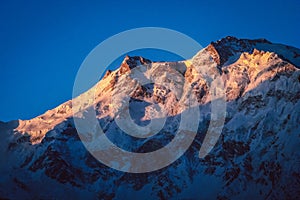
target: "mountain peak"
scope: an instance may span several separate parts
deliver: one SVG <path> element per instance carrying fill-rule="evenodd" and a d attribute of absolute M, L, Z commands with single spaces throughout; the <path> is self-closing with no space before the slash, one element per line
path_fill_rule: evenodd
<path fill-rule="evenodd" d="M 212 55 L 216 63 L 220 66 L 227 65 L 232 63 L 236 61 L 243 52 L 253 53 L 254 49 L 265 51 L 273 52 L 275 53 L 284 60 L 289 62 L 299 68 L 300 66 L 300 56 L 296 56 L 300 54 L 300 50 L 296 48 L 285 45 L 272 43 L 264 38 L 249 40 L 251 39 L 239 39 L 235 37 L 231 36 L 227 36 L 215 42 L 211 42 L 206 48 Z"/>
<path fill-rule="evenodd" d="M 247 39 L 240 39 L 234 36 L 227 36 L 215 42 L 210 42 L 215 44 L 232 43 L 238 43 L 236 44 L 245 42 L 256 43 L 265 43 L 272 44 L 271 42 L 264 38 L 252 39 L 253 40 Z"/>
<path fill-rule="evenodd" d="M 148 59 L 144 58 L 140 56 L 132 56 L 126 55 L 123 61 L 122 62 L 120 69 L 120 74 L 123 74 L 129 71 L 135 67 L 139 65 L 143 65 L 150 64 L 152 61 Z"/>
<path fill-rule="evenodd" d="M 236 37 L 232 36 L 227 36 L 223 38 L 222 38 L 215 43 L 226 42 L 231 42 L 240 40 Z M 212 43 L 214 43 L 213 41 Z"/>

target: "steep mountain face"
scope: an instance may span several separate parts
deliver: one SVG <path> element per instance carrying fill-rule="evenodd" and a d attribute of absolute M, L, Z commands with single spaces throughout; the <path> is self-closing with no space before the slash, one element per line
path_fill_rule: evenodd
<path fill-rule="evenodd" d="M 288 46 L 279 44 L 274 44 L 270 42 L 265 39 L 250 40 L 242 39 L 236 39 L 238 38 L 228 36 L 228 37 L 222 39 L 216 42 L 212 42 L 207 48 L 212 52 L 213 57 L 218 64 L 222 66 L 226 63 L 232 63 L 239 58 L 240 54 L 246 52 L 251 53 L 255 49 L 263 51 L 275 52 L 278 56 L 296 66 L 300 67 L 300 57 L 299 50 L 293 47 Z"/>
<path fill-rule="evenodd" d="M 300 114 L 300 50 L 292 47 L 272 43 L 264 39 L 254 40 L 239 39 L 232 37 L 227 37 L 207 46 L 189 60 L 176 62 L 154 62 L 138 56 L 125 58 L 119 69 L 107 72 L 102 80 L 89 90 L 76 98 L 61 105 L 31 120 L 18 120 L 6 123 L 0 123 L 1 158 L 0 173 L 0 198 L 43 198 L 47 199 L 62 198 L 136 199 L 141 198 L 154 199 L 300 199 Z M 89 135 L 83 137 L 75 127 L 74 119 L 88 119 L 90 109 L 95 110 L 97 119 L 106 136 L 111 141 L 127 151 L 143 153 L 154 151 L 167 145 L 175 136 L 180 124 L 181 116 L 190 106 L 199 107 L 200 113 L 197 134 L 188 150 L 177 160 L 164 168 L 148 173 L 126 173 L 110 168 L 95 159 L 86 149 L 81 140 L 89 141 Z M 220 77 L 224 84 L 224 92 L 226 96 L 226 110 L 225 121 L 220 138 L 216 138 L 216 144 L 207 156 L 199 158 L 199 150 L 204 143 L 211 119 L 212 91 L 212 79 Z M 131 136 L 118 126 L 118 120 L 126 122 L 128 115 L 124 115 L 124 108 L 129 109 L 129 114 L 136 124 L 143 127 L 153 121 L 166 117 L 166 122 L 156 135 L 141 138 Z M 138 79 L 151 81 L 140 84 Z M 191 96 L 195 97 L 189 102 Z"/>

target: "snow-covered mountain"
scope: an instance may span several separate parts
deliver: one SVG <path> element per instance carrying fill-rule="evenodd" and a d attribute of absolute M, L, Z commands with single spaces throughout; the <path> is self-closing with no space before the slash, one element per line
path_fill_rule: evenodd
<path fill-rule="evenodd" d="M 174 62 L 154 62 L 138 56 L 131 57 L 127 56 L 116 71 L 108 71 L 103 78 L 91 89 L 77 97 L 31 120 L 18 120 L 0 124 L 0 139 L 1 143 L 0 156 L 0 197 L 11 199 L 21 198 L 28 199 L 92 198 L 105 199 L 276 199 L 300 199 L 300 193 L 300 69 L 300 50 L 286 45 L 274 44 L 264 39 L 251 40 L 226 37 L 207 46 L 189 60 Z M 177 160 L 164 168 L 148 173 L 127 173 L 110 168 L 95 159 L 82 143 L 82 133 L 78 134 L 73 119 L 88 119 L 90 109 L 95 110 L 98 122 L 109 139 L 123 149 L 134 152 L 150 152 L 164 147 L 174 138 L 180 124 L 181 116 L 191 105 L 200 109 L 199 124 L 196 136 L 188 150 Z M 212 91 L 211 77 L 220 77 L 224 84 L 226 103 L 225 123 L 213 149 L 205 156 L 199 158 L 199 150 L 203 144 L 211 119 Z M 141 126 L 146 126 L 150 120 L 160 120 L 162 109 L 167 121 L 158 134 L 150 137 L 140 138 L 129 136 L 118 125 L 118 121 L 127 119 L 121 114 L 124 107 L 129 108 L 130 115 L 135 123 Z M 136 80 L 137 75 L 150 79 L 154 82 L 142 85 Z M 130 95 L 128 106 L 123 102 Z M 191 95 L 195 97 L 192 102 L 188 102 Z M 89 140 L 88 135 L 84 140 Z"/>

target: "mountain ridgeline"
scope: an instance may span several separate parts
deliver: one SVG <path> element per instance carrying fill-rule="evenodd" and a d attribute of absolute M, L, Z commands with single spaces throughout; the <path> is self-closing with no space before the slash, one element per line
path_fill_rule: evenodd
<path fill-rule="evenodd" d="M 210 44 L 188 60 L 173 62 L 155 62 L 139 56 L 126 56 L 118 69 L 114 71 L 107 71 L 103 79 L 86 92 L 35 118 L 28 120 L 17 120 L 0 124 L 1 149 L 0 182 L 0 197 L 10 199 L 23 198 L 28 199 L 87 198 L 110 199 L 221 199 L 296 199 L 300 198 L 300 86 L 300 50 L 286 45 L 272 43 L 264 39 L 248 40 L 228 36 Z M 95 112 L 95 116 L 107 138 L 119 147 L 127 151 L 141 153 L 151 152 L 162 148 L 171 142 L 180 126 L 181 115 L 191 106 L 199 108 L 200 114 L 198 121 L 196 135 L 192 143 L 179 159 L 164 168 L 146 173 L 128 173 L 116 170 L 101 163 L 85 148 L 82 140 L 88 141 L 89 137 L 81 138 L 73 119 L 88 119 L 90 108 Z M 199 150 L 204 143 L 212 116 L 211 110 L 212 100 L 212 80 L 217 76 L 223 81 L 226 107 L 224 123 L 216 126 L 222 127 L 220 136 L 214 139 L 216 143 L 208 154 L 199 158 Z M 136 125 L 144 127 L 154 120 L 160 120 L 163 112 L 167 121 L 155 136 L 140 138 L 130 136 L 118 126 L 117 120 L 122 119 L 125 108 L 129 110 L 129 115 Z M 153 81 L 143 84 L 138 82 L 137 75 Z M 194 101 L 188 101 L 192 95 Z M 86 104 L 75 104 L 82 101 Z"/>

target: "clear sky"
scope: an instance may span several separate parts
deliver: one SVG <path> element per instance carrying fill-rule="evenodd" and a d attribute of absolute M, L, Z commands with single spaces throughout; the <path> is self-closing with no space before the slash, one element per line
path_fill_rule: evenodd
<path fill-rule="evenodd" d="M 94 47 L 107 38 L 122 31 L 134 28 L 151 26 L 168 28 L 176 30 L 188 35 L 204 46 L 223 37 L 230 35 L 242 38 L 265 38 L 276 43 L 282 43 L 300 48 L 300 1 L 281 1 L 277 0 L 267 1 L 218 1 L 214 0 L 198 1 L 170 1 L 156 0 L 146 1 L 140 0 L 116 1 L 26 1 L 1 1 L 0 6 L 0 83 L 1 87 L 0 110 L 0 120 L 5 121 L 16 119 L 30 119 L 72 98 L 72 89 L 75 76 L 83 60 Z M 152 54 L 151 59 L 160 59 L 160 55 Z M 165 55 L 168 60 L 177 58 Z"/>

